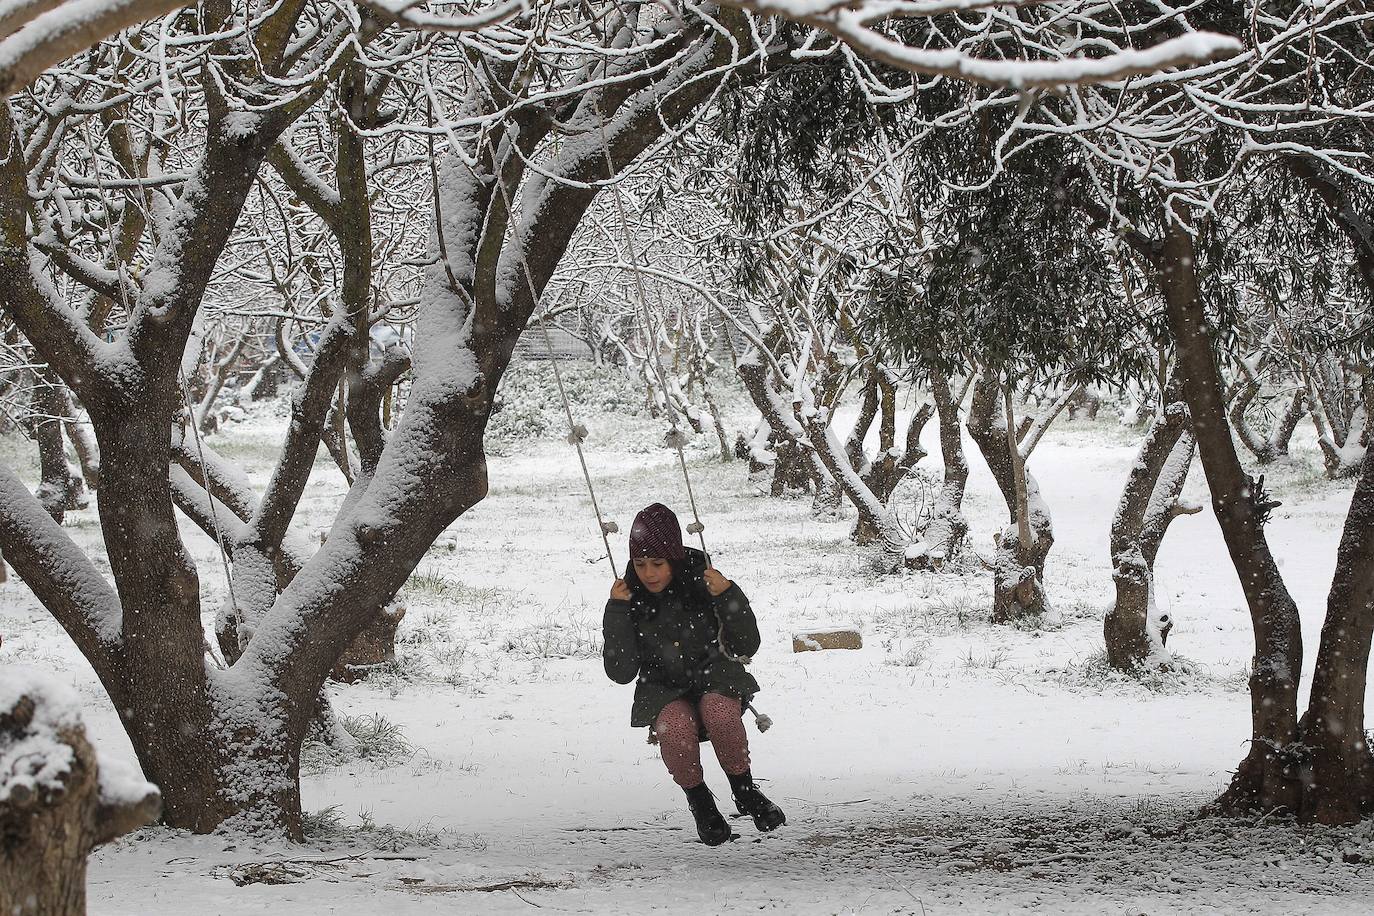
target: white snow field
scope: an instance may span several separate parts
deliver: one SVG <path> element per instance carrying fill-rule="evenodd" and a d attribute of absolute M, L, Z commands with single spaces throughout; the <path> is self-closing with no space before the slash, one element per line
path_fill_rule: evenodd
<path fill-rule="evenodd" d="M 1111 595 L 1106 530 L 1140 434 L 1104 420 L 1059 422 L 1029 463 L 1055 516 L 1056 541 L 1047 573 L 1056 616 L 1032 628 L 990 626 L 991 578 L 973 562 L 961 573 L 876 575 L 846 536 L 851 521 L 815 521 L 808 501 L 766 498 L 739 462 L 720 465 L 701 436 L 690 461 L 716 565 L 750 595 L 765 638 L 752 669 L 765 689 L 756 702 L 776 723 L 765 736 L 749 725 L 755 775 L 790 817 L 786 828 L 761 837 L 746 818 L 734 821 L 737 840 L 712 850 L 697 843 L 685 802 L 641 731 L 628 728 L 631 689 L 608 681 L 599 662 L 600 612 L 611 582 L 572 450 L 554 434 L 491 459 L 491 495 L 454 525 L 409 582 L 396 662 L 359 685 L 331 687 L 336 706 L 362 741 L 355 755 L 307 748 L 303 790 L 312 833 L 306 846 L 146 829 L 95 853 L 90 874 L 91 912 L 103 916 L 246 914 L 593 913 L 997 914 L 1374 913 L 1374 830 L 1297 829 L 1276 819 L 1198 820 L 1196 810 L 1219 791 L 1246 750 L 1250 624 L 1211 512 L 1177 520 L 1165 541 L 1156 574 L 1176 624 L 1168 646 L 1192 665 L 1147 687 L 1106 673 L 1097 659 L 1103 610 Z M 1303 441 L 1295 457 L 1267 474 L 1284 506 L 1274 512 L 1270 535 L 1314 646 L 1350 486 L 1321 480 L 1318 458 Z M 652 420 L 593 415 L 589 455 L 603 505 L 625 530 L 638 508 L 662 499 L 688 520 L 682 482 Z M 0 587 L 0 662 L 21 661 L 59 672 L 77 687 L 93 739 L 111 755 L 134 759 L 95 676 L 19 581 Z M 265 480 L 284 419 L 266 412 L 210 440 Z M 1005 510 L 970 444 L 972 545 L 985 553 Z M 791 654 L 791 632 L 806 622 L 859 624 L 864 649 Z M 322 458 L 296 526 L 303 538 L 329 522 L 343 483 Z M 214 542 L 187 527 L 206 591 L 224 591 Z M 93 549 L 94 509 L 71 514 L 67 528 Z M 706 745 L 708 781 L 727 805 L 728 788 Z M 938 474 L 939 454 L 932 422 L 923 467 Z"/>

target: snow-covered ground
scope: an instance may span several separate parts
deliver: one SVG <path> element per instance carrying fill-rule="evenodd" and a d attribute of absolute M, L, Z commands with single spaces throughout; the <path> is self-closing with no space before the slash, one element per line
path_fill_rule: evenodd
<path fill-rule="evenodd" d="M 374 730 L 370 757 L 339 760 L 309 748 L 303 789 L 313 834 L 304 848 L 148 829 L 96 853 L 90 875 L 92 914 L 528 913 L 914 913 L 1372 913 L 1374 830 L 1301 830 L 1268 818 L 1247 822 L 1197 820 L 1196 809 L 1219 791 L 1246 749 L 1250 628 L 1238 587 L 1210 513 L 1177 520 L 1160 554 L 1157 578 L 1176 623 L 1169 646 L 1194 664 L 1151 689 L 1106 673 L 1098 660 L 1103 609 L 1112 594 L 1105 532 L 1139 436 L 1108 419 L 1058 424 L 1030 461 L 1056 521 L 1047 582 L 1058 612 L 1039 627 L 990 626 L 991 579 L 972 562 L 962 573 L 878 576 L 847 538 L 849 523 L 813 520 L 808 502 L 762 497 L 740 463 L 718 464 L 706 444 L 693 452 L 692 471 L 716 565 L 750 594 L 765 638 L 752 669 L 764 688 L 756 704 L 777 723 L 765 736 L 750 728 L 755 774 L 790 816 L 786 828 L 764 837 L 740 818 L 735 842 L 711 850 L 698 844 L 683 800 L 641 731 L 628 728 L 630 690 L 605 679 L 598 656 L 600 611 L 611 582 L 572 451 L 554 434 L 491 461 L 491 495 L 450 528 L 457 550 L 435 547 L 410 582 L 397 662 L 365 683 L 332 689 L 355 731 Z M 1283 504 L 1269 532 L 1314 641 L 1350 487 L 1326 483 L 1308 450 L 1267 477 Z M 682 482 L 651 421 L 595 414 L 589 455 L 603 507 L 626 528 L 637 509 L 659 499 L 687 514 Z M 20 582 L 0 588 L 0 663 L 19 660 L 64 672 L 79 688 L 92 737 L 113 755 L 133 756 L 93 675 Z M 267 412 L 218 436 L 214 444 L 264 477 L 284 420 Z M 857 622 L 866 638 L 863 650 L 792 654 L 790 632 L 807 622 Z M 985 553 L 1005 510 L 971 446 L 973 547 Z M 322 459 L 297 524 L 303 537 L 329 522 L 343 483 Z M 212 609 L 224 585 L 214 542 L 189 533 Z M 93 509 L 67 522 L 82 543 L 96 543 Z M 924 466 L 939 472 L 933 423 Z M 724 776 L 710 763 L 707 779 L 725 801 Z"/>

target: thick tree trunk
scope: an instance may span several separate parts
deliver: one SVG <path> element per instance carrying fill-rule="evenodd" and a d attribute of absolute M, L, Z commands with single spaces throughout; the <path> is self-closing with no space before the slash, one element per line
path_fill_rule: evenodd
<path fill-rule="evenodd" d="M 1053 542 L 1052 531 L 1047 528 L 1041 529 L 1032 528 L 1031 546 L 1027 550 L 1018 534 L 1016 526 L 1008 526 L 999 537 L 993 561 L 994 586 L 993 623 L 1008 623 L 1018 619 L 1043 615 L 1049 608 L 1043 584 L 1045 562 Z"/>
<path fill-rule="evenodd" d="M 796 497 L 824 486 L 824 480 L 816 480 L 818 486 L 813 487 L 813 471 L 811 459 L 806 448 L 790 437 L 779 436 L 773 447 L 775 458 L 770 486 L 770 495 L 774 497 Z"/>
<path fill-rule="evenodd" d="M 1330 824 L 1354 823 L 1374 808 L 1374 760 L 1365 734 L 1364 701 L 1374 622 L 1374 450 L 1366 454 L 1337 555 L 1337 568 L 1330 591 L 1307 713 L 1300 724 L 1301 740 L 1311 756 L 1304 782 L 1306 792 L 1300 815 L 1303 819 Z"/>
<path fill-rule="evenodd" d="M 238 752 L 233 743 L 245 737 L 225 734 L 219 724 L 208 684 L 197 572 L 180 539 L 169 487 L 169 425 L 179 400 L 172 391 L 161 405 L 154 399 L 116 409 L 93 411 L 94 427 L 102 454 L 102 483 L 97 502 L 105 544 L 123 612 L 122 650 L 112 670 L 99 672 L 126 729 L 145 776 L 162 789 L 164 821 L 172 826 L 206 833 L 240 808 L 242 799 L 229 797 L 225 772 Z"/>
<path fill-rule="evenodd" d="M 1165 303 L 1165 318 L 1178 353 L 1178 367 L 1214 509 L 1251 613 L 1255 642 L 1251 679 L 1252 747 L 1216 807 L 1221 811 L 1299 809 L 1301 782 L 1296 760 L 1298 679 L 1302 668 L 1301 628 L 1297 608 L 1287 590 L 1263 532 L 1264 518 L 1270 507 L 1263 492 L 1243 470 L 1226 417 L 1226 404 L 1216 351 L 1207 327 L 1196 271 L 1196 257 L 1190 233 L 1171 218 L 1166 220 L 1165 237 L 1156 265 Z"/>
<path fill-rule="evenodd" d="M 1170 521 L 1177 515 L 1199 509 L 1179 503 L 1195 447 L 1179 382 L 1172 379 L 1166 389 L 1164 410 L 1153 421 L 1126 482 L 1111 528 L 1110 541 L 1115 599 L 1104 620 L 1104 636 L 1109 665 L 1122 670 L 1132 671 L 1147 663 L 1162 665 L 1169 661 L 1164 641 L 1173 622 L 1159 612 L 1155 602 L 1153 562 Z"/>

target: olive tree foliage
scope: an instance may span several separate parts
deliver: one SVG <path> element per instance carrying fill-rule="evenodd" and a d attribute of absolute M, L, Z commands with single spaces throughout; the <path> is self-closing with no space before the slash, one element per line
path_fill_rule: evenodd
<path fill-rule="evenodd" d="M 1303 309 L 1329 310 L 1348 331 L 1328 340 L 1339 345 L 1336 357 L 1367 365 L 1371 277 L 1370 188 L 1374 178 L 1368 144 L 1374 87 L 1370 37 L 1374 11 L 1360 1 L 1322 5 L 1232 2 L 1198 6 L 1190 15 L 1199 26 L 1230 33 L 1245 44 L 1242 52 L 1170 89 L 1151 76 L 1137 81 L 1137 97 L 1109 87 L 1069 87 L 1065 103 L 1035 109 L 1043 131 L 1074 138 L 1098 193 L 1082 203 L 1140 275 L 1149 281 L 1162 311 L 1213 505 L 1251 614 L 1255 640 L 1251 682 L 1252 744 L 1218 806 L 1224 810 L 1283 809 L 1309 821 L 1348 822 L 1369 811 L 1374 800 L 1374 762 L 1364 737 L 1364 693 L 1374 619 L 1368 611 L 1374 598 L 1374 460 L 1365 449 L 1337 556 L 1307 709 L 1301 715 L 1297 701 L 1305 645 L 1300 618 L 1264 529 L 1275 502 L 1242 465 L 1227 415 L 1226 363 L 1249 355 L 1236 346 L 1237 284 L 1209 265 L 1224 264 L 1238 245 L 1258 245 L 1266 255 L 1257 262 L 1291 267 L 1286 281 L 1255 284 L 1282 293 L 1266 301 L 1281 335 Z M 1074 129 L 1108 115 L 1130 129 Z M 1322 279 L 1332 264 L 1345 276 Z"/>

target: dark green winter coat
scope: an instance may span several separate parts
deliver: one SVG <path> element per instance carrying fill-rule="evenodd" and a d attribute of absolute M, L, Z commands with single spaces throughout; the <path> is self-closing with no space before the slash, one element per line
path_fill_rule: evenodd
<path fill-rule="evenodd" d="M 734 582 L 721 596 L 712 597 L 704 584 L 705 554 L 687 547 L 685 561 L 675 564 L 672 582 L 657 596 L 642 586 L 630 563 L 624 578 L 631 591 L 630 601 L 609 600 L 603 621 L 604 642 L 603 659 L 607 676 L 621 684 L 637 681 L 631 716 L 631 727 L 652 726 L 665 705 L 683 696 L 696 700 L 709 691 L 748 701 L 761 688 L 741 663 L 728 658 L 718 643 L 718 625 L 722 627 L 725 646 L 731 656 L 750 657 L 760 648 L 758 625 L 746 596 Z"/>

